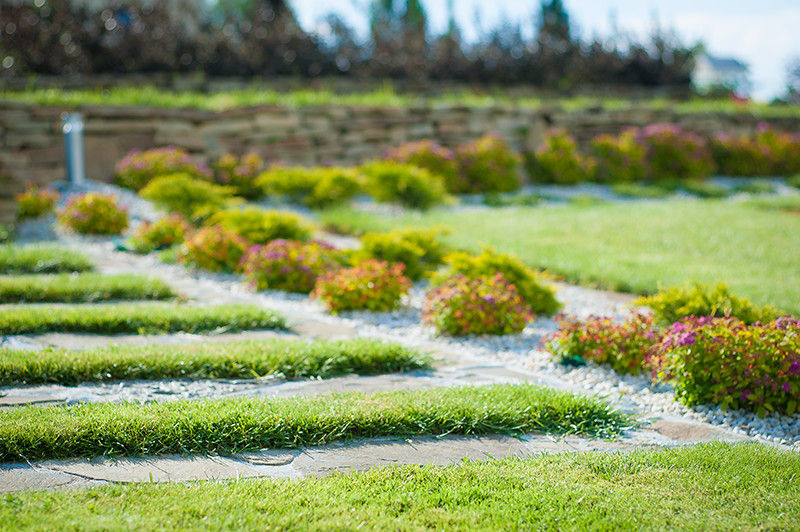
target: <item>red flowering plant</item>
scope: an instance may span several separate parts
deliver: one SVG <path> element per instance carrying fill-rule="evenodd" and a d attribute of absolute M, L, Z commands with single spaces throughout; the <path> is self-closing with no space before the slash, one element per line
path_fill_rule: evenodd
<path fill-rule="evenodd" d="M 694 133 L 686 131 L 676 124 L 657 123 L 649 125 L 637 132 L 636 136 L 637 142 L 645 148 L 650 177 L 654 180 L 669 179 L 700 179 L 710 176 L 714 169 L 714 162 L 705 139 Z"/>
<path fill-rule="evenodd" d="M 211 180 L 211 171 L 206 167 L 196 164 L 185 150 L 172 146 L 142 151 L 134 149 L 116 164 L 115 169 L 114 182 L 118 185 L 135 190 L 140 190 L 154 178 L 162 175 L 182 173 L 188 174 L 193 178 Z"/>
<path fill-rule="evenodd" d="M 405 265 L 398 263 L 390 265 L 383 261 L 373 259 L 365 261 L 351 268 L 345 268 L 320 276 L 317 281 L 311 297 L 322 299 L 332 313 L 353 310 L 387 311 L 396 309 L 401 299 L 411 289 L 411 281 L 403 275 Z"/>
<path fill-rule="evenodd" d="M 653 320 L 649 315 L 634 313 L 621 323 L 609 317 L 591 316 L 585 320 L 579 320 L 560 315 L 556 319 L 559 330 L 546 340 L 546 346 L 563 364 L 582 365 L 588 360 L 608 365 L 617 372 L 627 374 L 636 374 L 643 371 L 647 352 L 659 341 L 659 336 L 653 326 Z"/>
<path fill-rule="evenodd" d="M 270 289 L 309 294 L 313 289 L 318 277 L 327 271 L 335 269 L 341 265 L 336 259 L 334 247 L 322 242 L 312 242 L 306 243 L 294 240 L 276 239 L 265 245 L 252 247 L 242 259 L 240 267 L 248 281 L 258 290 Z"/>
<path fill-rule="evenodd" d="M 145 254 L 154 251 L 164 249 L 183 243 L 186 237 L 192 229 L 191 224 L 181 215 L 177 213 L 173 213 L 168 216 L 161 218 L 155 222 L 142 224 L 136 231 L 134 235 L 130 240 L 129 244 L 135 252 Z"/>
<path fill-rule="evenodd" d="M 455 275 L 427 294 L 423 312 L 423 321 L 433 326 L 441 333 L 456 336 L 485 334 L 498 335 L 518 333 L 534 318 L 530 309 L 512 283 L 499 274 L 492 276 L 473 278 L 462 275 Z"/>
<path fill-rule="evenodd" d="M 800 402 L 800 320 L 785 315 L 766 324 L 758 323 L 747 325 L 735 318 L 690 317 L 673 324 L 648 356 L 647 363 L 652 369 L 654 378 L 672 383 L 680 400 L 688 405 L 714 403 L 724 408 L 754 410 L 760 417 L 771 411 L 787 414 L 797 413 Z"/>
<path fill-rule="evenodd" d="M 49 189 L 42 189 L 35 185 L 30 184 L 25 191 L 15 196 L 15 198 L 18 208 L 17 215 L 17 219 L 20 220 L 31 218 L 37 218 L 46 214 L 53 212 L 55 206 L 60 198 L 60 195 L 55 190 Z"/>
<path fill-rule="evenodd" d="M 242 257 L 249 245 L 243 237 L 218 225 L 214 226 L 201 228 L 185 241 L 183 246 L 178 255 L 178 260 L 185 264 L 189 264 L 212 271 L 235 271 L 239 264 Z"/>
<path fill-rule="evenodd" d="M 72 196 L 58 215 L 58 219 L 60 223 L 79 233 L 108 235 L 121 234 L 128 226 L 128 217 L 127 210 L 119 206 L 115 196 L 96 193 L 87 193 L 82 195 Z"/>
<path fill-rule="evenodd" d="M 430 140 L 421 140 L 407 143 L 389 150 L 385 153 L 384 160 L 404 164 L 410 164 L 427 170 L 433 174 L 441 176 L 444 180 L 445 186 L 449 192 L 460 193 L 469 192 L 469 183 L 460 172 L 454 152 Z"/>

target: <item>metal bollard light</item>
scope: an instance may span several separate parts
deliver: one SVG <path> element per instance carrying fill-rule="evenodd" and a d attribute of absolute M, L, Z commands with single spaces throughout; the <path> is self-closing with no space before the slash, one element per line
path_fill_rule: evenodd
<path fill-rule="evenodd" d="M 85 183 L 85 161 L 84 140 L 83 136 L 84 128 L 83 116 L 79 113 L 64 113 L 62 116 L 62 130 L 64 135 L 66 158 L 66 169 L 68 182 L 73 185 L 79 185 Z"/>

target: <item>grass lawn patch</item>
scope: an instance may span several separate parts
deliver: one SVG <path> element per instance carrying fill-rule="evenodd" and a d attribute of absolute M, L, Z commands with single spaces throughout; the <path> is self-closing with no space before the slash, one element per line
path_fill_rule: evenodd
<path fill-rule="evenodd" d="M 0 250 L 0 274 L 50 273 L 81 272 L 91 271 L 93 267 L 86 256 L 78 252 L 56 246 L 36 245 L 17 246 L 13 245 L 1 245 Z"/>
<path fill-rule="evenodd" d="M 94 273 L 76 274 L 0 276 L 0 303 L 41 302 L 64 302 L 68 303 L 116 300 L 161 300 L 174 299 L 177 295 L 170 286 L 159 279 L 135 275 L 105 275 Z"/>
<path fill-rule="evenodd" d="M 386 436 L 544 432 L 613 436 L 629 423 L 629 419 L 599 400 L 526 384 L 384 392 L 367 395 L 358 393 L 338 394 L 308 398 L 250 398 L 138 404 L 87 404 L 70 407 L 28 407 L 0 412 L 0 461 L 86 456 L 185 453 L 229 453 L 266 448 L 286 448 L 324 444 L 340 440 Z"/>
<path fill-rule="evenodd" d="M 388 217 L 371 216 L 342 209 L 322 214 L 324 223 L 346 229 L 380 231 L 409 226 L 448 226 L 452 231 L 443 238 L 449 245 L 477 252 L 484 245 L 491 245 L 499 251 L 515 253 L 531 267 L 545 269 L 564 276 L 568 281 L 641 294 L 654 294 L 661 285 L 667 287 L 694 281 L 707 284 L 726 283 L 733 292 L 760 305 L 771 304 L 785 311 L 800 315 L 800 216 L 788 204 L 800 205 L 797 201 L 776 199 L 779 208 L 767 208 L 774 203 L 766 196 L 755 202 L 740 202 L 716 200 L 674 200 L 577 206 L 571 205 L 510 208 L 482 211 L 479 216 L 472 211 L 439 210 Z"/>
<path fill-rule="evenodd" d="M 181 530 L 194 528 L 252 530 L 276 529 L 337 530 L 501 530 L 534 529 L 540 530 L 797 529 L 800 512 L 800 455 L 760 445 L 736 445 L 712 443 L 692 447 L 621 454 L 594 453 L 549 455 L 533 459 L 472 462 L 445 467 L 389 467 L 361 473 L 341 474 L 298 481 L 261 479 L 209 482 L 118 485 L 93 489 L 9 494 L 0 500 L 0 522 L 10 529 L 90 529 Z"/>
<path fill-rule="evenodd" d="M 349 373 L 374 374 L 397 372 L 428 368 L 431 360 L 415 350 L 393 343 L 362 339 L 342 341 L 304 341 L 292 339 L 272 339 L 260 341 L 215 342 L 183 345 L 114 346 L 82 351 L 50 350 L 35 352 L 0 348 L 0 385 L 44 383 L 72 384 L 118 380 L 176 378 L 257 378 L 267 375 L 279 373 L 290 379 L 312 377 L 326 378 Z"/>
<path fill-rule="evenodd" d="M 195 333 L 217 330 L 234 331 L 252 329 L 285 329 L 284 319 L 272 311 L 251 305 L 236 304 L 213 306 L 192 306 L 155 303 L 147 304 L 114 303 L 93 305 L 36 305 L 9 307 L 0 311 L 0 335 L 27 334 L 50 332 L 74 332 L 112 334 L 119 333 L 161 333 L 182 331 Z"/>

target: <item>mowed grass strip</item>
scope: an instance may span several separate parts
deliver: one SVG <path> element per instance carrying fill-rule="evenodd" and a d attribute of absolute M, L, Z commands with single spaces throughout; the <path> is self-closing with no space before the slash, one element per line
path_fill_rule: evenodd
<path fill-rule="evenodd" d="M 93 266 L 87 257 L 79 252 L 56 246 L 46 245 L 0 245 L 0 274 L 51 273 L 82 272 L 92 271 Z"/>
<path fill-rule="evenodd" d="M 172 288 L 160 279 L 136 275 L 105 275 L 94 273 L 71 274 L 0 276 L 0 303 L 43 302 L 62 302 L 69 303 L 120 300 L 164 300 L 176 298 L 177 294 Z"/>
<path fill-rule="evenodd" d="M 387 436 L 544 432 L 561 434 L 572 433 L 605 436 L 617 435 L 630 420 L 599 400 L 526 384 L 387 392 L 368 395 L 358 393 L 329 395 L 310 398 L 252 398 L 137 404 L 87 404 L 69 407 L 28 407 L 0 412 L 0 460 L 6 461 L 109 455 L 155 455 L 171 453 L 228 453 L 266 448 L 286 448 L 324 444 L 339 440 Z"/>
<path fill-rule="evenodd" d="M 252 479 L 217 482 L 112 485 L 95 489 L 29 492 L 5 495 L 0 501 L 0 520 L 8 529 L 41 530 L 66 529 L 186 530 L 200 528 L 218 530 L 356 530 L 672 530 L 782 530 L 797 529 L 800 510 L 800 455 L 765 446 L 712 443 L 689 447 L 619 454 L 597 453 L 551 455 L 526 460 L 514 459 L 465 463 L 444 467 L 389 467 L 363 472 L 299 480 Z"/>
<path fill-rule="evenodd" d="M 82 351 L 57 350 L 27 351 L 0 348 L 0 385 L 50 383 L 69 385 L 85 382 L 120 380 L 176 378 L 258 378 L 266 375 L 281 374 L 289 379 L 313 377 L 327 378 L 350 373 L 365 375 L 408 371 L 430 367 L 430 358 L 400 344 L 364 339 L 340 341 L 310 341 L 277 338 L 268 340 L 225 342 L 211 342 L 182 345 L 114 346 Z"/>
<path fill-rule="evenodd" d="M 445 239 L 451 246 L 479 252 L 482 246 L 489 245 L 501 252 L 515 253 L 531 267 L 545 269 L 564 276 L 568 281 L 628 292 L 647 294 L 656 292 L 660 286 L 673 286 L 695 281 L 708 284 L 727 283 L 734 293 L 762 305 L 770 304 L 794 314 L 800 314 L 800 210 L 789 210 L 790 205 L 800 205 L 798 199 L 764 199 L 754 202 L 740 202 L 721 200 L 672 200 L 645 202 L 608 203 L 588 206 L 563 205 L 482 210 L 478 216 L 471 210 L 438 209 L 429 212 L 380 217 L 345 209 L 323 213 L 323 221 L 343 229 L 381 231 L 407 226 L 428 227 L 442 225 L 452 229 Z"/>
<path fill-rule="evenodd" d="M 213 331 L 235 331 L 253 329 L 282 329 L 286 327 L 283 318 L 274 312 L 253 305 L 233 304 L 210 306 L 197 306 L 156 303 L 111 303 L 91 305 L 26 305 L 10 307 L 0 310 L 0 335 L 29 334 L 51 332 L 75 332 L 108 334 L 125 333 L 150 334 L 183 331 L 193 333 Z"/>

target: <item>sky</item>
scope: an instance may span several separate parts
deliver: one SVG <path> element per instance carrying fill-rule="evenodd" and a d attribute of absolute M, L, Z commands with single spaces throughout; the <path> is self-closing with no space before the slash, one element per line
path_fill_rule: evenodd
<path fill-rule="evenodd" d="M 756 99 L 767 100 L 785 93 L 787 64 L 791 58 L 800 57 L 800 0 L 563 0 L 572 22 L 583 37 L 610 35 L 612 26 L 611 20 L 616 19 L 617 27 L 624 32 L 641 37 L 648 35 L 656 20 L 662 27 L 674 30 L 685 44 L 702 41 L 711 55 L 737 58 L 749 66 Z M 539 0 L 453 0 L 456 18 L 466 39 L 474 39 L 482 30 L 489 30 L 503 20 L 520 21 L 531 35 Z M 326 13 L 335 12 L 364 35 L 366 31 L 369 0 L 288 0 L 301 25 L 308 30 L 318 28 Z M 440 32 L 445 28 L 447 20 L 447 0 L 422 0 L 433 32 Z"/>

